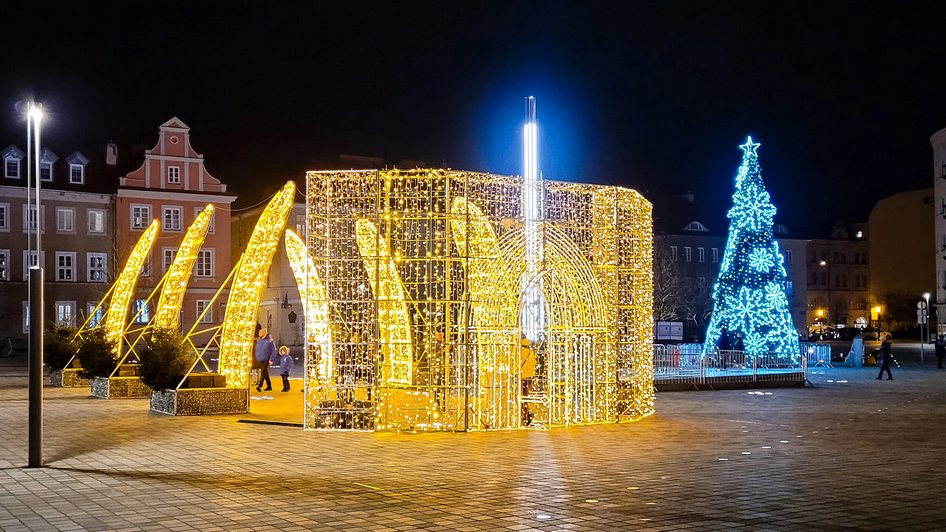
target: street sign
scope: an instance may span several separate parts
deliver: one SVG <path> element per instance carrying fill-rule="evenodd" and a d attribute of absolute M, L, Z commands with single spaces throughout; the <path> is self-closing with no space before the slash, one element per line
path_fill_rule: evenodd
<path fill-rule="evenodd" d="M 926 305 L 927 306 L 925 301 L 919 301 L 917 304 L 917 309 L 923 310 L 926 309 Z"/>
<path fill-rule="evenodd" d="M 925 309 L 920 309 L 918 310 L 917 311 L 917 323 L 922 325 L 927 323 L 927 317 Z"/>

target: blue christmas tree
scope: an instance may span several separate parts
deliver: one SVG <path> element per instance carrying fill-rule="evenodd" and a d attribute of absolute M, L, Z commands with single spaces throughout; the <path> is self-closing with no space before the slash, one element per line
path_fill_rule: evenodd
<path fill-rule="evenodd" d="M 748 137 L 746 143 L 739 148 L 745 153 L 736 178 L 732 207 L 727 215 L 730 220 L 728 239 L 719 274 L 713 288 L 714 306 L 703 349 L 704 353 L 713 351 L 720 345 L 721 335 L 729 336 L 722 341 L 731 348 L 738 349 L 735 339 L 741 335 L 741 347 L 751 358 L 774 352 L 782 361 L 795 360 L 800 356 L 798 337 L 792 321 L 785 290 L 786 276 L 783 257 L 773 236 L 773 219 L 776 211 L 764 186 L 756 151 L 760 145 Z"/>

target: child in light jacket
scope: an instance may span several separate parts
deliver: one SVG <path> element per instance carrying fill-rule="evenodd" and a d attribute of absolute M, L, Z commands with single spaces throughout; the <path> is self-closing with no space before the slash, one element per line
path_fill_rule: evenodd
<path fill-rule="evenodd" d="M 280 346 L 278 353 L 278 363 L 283 383 L 282 393 L 290 390 L 289 378 L 293 365 L 293 360 L 289 352 L 289 348 L 286 346 Z"/>

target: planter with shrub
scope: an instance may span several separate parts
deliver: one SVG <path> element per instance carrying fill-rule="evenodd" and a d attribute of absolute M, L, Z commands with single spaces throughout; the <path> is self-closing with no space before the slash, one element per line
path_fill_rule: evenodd
<path fill-rule="evenodd" d="M 77 329 L 69 326 L 53 323 L 46 331 L 44 342 L 44 362 L 51 368 L 50 377 L 51 386 L 68 387 L 82 387 L 91 385 L 89 380 L 79 376 L 80 369 L 76 353 L 78 343 L 76 336 Z"/>
<path fill-rule="evenodd" d="M 144 342 L 144 346 L 140 351 L 140 367 L 142 381 L 152 389 L 150 407 L 152 411 L 173 415 L 195 415 L 244 413 L 248 411 L 249 394 L 247 389 L 226 388 L 225 376 L 213 373 L 188 373 L 194 362 L 193 356 L 187 348 L 181 335 L 175 331 L 163 330 L 155 330 Z"/>
<path fill-rule="evenodd" d="M 79 343 L 77 350 L 77 357 L 81 366 L 79 376 L 91 380 L 91 394 L 95 397 L 108 399 L 117 398 L 145 398 L 149 396 L 151 390 L 142 383 L 138 375 L 137 364 L 124 364 L 119 368 L 117 359 L 112 350 L 112 346 L 106 339 L 104 328 L 90 330 Z"/>

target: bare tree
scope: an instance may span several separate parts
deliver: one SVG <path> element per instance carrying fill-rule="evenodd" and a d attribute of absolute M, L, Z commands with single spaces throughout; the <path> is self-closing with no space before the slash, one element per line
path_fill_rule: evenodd
<path fill-rule="evenodd" d="M 683 278 L 676 262 L 672 260 L 668 244 L 658 237 L 654 243 L 654 299 L 653 308 L 655 321 L 681 321 L 681 309 L 684 305 L 684 285 Z"/>
<path fill-rule="evenodd" d="M 713 301 L 711 295 L 711 285 L 706 284 L 705 280 L 703 283 L 686 283 L 682 299 L 683 303 L 682 312 L 686 321 L 692 322 L 698 331 L 705 331 L 713 310 Z"/>

